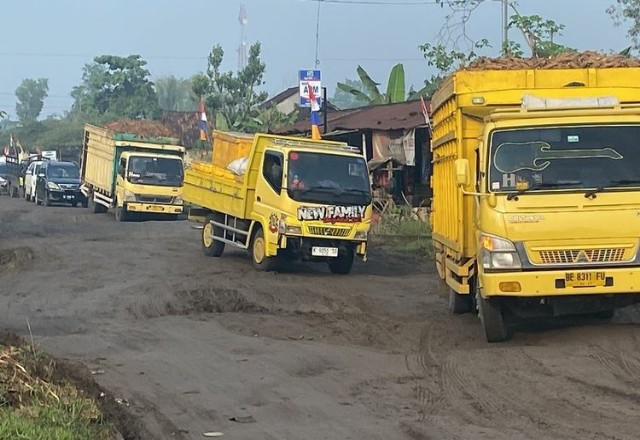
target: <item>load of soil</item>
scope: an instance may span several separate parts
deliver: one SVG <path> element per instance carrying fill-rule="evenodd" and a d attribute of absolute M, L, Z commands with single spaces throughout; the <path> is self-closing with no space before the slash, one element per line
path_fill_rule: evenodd
<path fill-rule="evenodd" d="M 640 67 L 640 60 L 626 57 L 620 54 L 605 54 L 593 51 L 587 51 L 583 52 L 566 52 L 553 57 L 545 58 L 518 58 L 510 56 L 496 58 L 480 57 L 472 62 L 467 66 L 463 67 L 462 70 L 508 70 L 531 69 L 561 69 L 584 68 L 603 68 L 626 67 Z"/>
<path fill-rule="evenodd" d="M 154 137 L 170 137 L 177 138 L 178 136 L 174 133 L 160 121 L 150 120 L 140 120 L 124 119 L 115 121 L 114 121 L 105 125 L 107 129 L 117 132 L 133 133 L 141 136 Z"/>

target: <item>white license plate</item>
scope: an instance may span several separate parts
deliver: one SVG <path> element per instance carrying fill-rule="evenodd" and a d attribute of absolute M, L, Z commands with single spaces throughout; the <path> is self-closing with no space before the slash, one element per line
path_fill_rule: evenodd
<path fill-rule="evenodd" d="M 338 248 L 332 247 L 312 247 L 312 256 L 327 257 L 337 257 L 338 255 Z"/>

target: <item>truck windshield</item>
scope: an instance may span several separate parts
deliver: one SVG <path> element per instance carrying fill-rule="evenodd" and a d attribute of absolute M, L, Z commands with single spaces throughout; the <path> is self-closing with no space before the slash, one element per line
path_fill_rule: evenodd
<path fill-rule="evenodd" d="M 635 188 L 640 188 L 640 125 L 569 125 L 563 126 L 521 129 L 497 130 L 491 134 L 490 153 L 489 190 L 495 192 L 517 193 L 556 190 L 586 191 L 593 190 Z"/>
<path fill-rule="evenodd" d="M 182 186 L 183 182 L 183 169 L 182 160 L 178 158 L 167 158 L 136 156 L 131 156 L 129 162 L 127 176 L 128 181 L 132 183 L 139 184 L 162 186 Z"/>
<path fill-rule="evenodd" d="M 366 163 L 362 157 L 349 156 L 321 153 L 299 152 L 294 151 L 289 153 L 288 159 L 287 188 L 288 195 L 294 200 L 303 202 L 332 204 L 339 205 L 366 205 L 370 203 L 371 193 L 368 173 Z"/>

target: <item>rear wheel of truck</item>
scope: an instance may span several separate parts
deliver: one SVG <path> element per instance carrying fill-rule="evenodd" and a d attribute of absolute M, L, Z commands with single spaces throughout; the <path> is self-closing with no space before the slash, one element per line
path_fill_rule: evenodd
<path fill-rule="evenodd" d="M 335 274 L 346 274 L 350 273 L 353 265 L 354 259 L 354 252 L 352 248 L 347 248 L 345 249 L 341 249 L 337 257 L 328 260 L 328 266 L 331 272 Z"/>
<path fill-rule="evenodd" d="M 462 314 L 471 312 L 473 308 L 472 294 L 460 294 L 451 288 L 449 290 L 449 312 L 452 314 Z"/>
<path fill-rule="evenodd" d="M 214 238 L 222 235 L 222 230 L 211 223 L 217 217 L 213 214 L 209 214 L 206 218 L 205 224 L 202 230 L 202 247 L 205 255 L 211 257 L 219 257 L 223 254 L 225 247 L 225 243 Z"/>
<path fill-rule="evenodd" d="M 487 342 L 502 342 L 508 339 L 511 335 L 508 327 L 505 321 L 502 304 L 499 300 L 483 298 L 479 289 L 476 289 L 476 300 L 478 307 L 478 312 L 485 334 Z"/>
<path fill-rule="evenodd" d="M 253 264 L 256 270 L 261 271 L 272 271 L 276 269 L 277 265 L 277 257 L 270 257 L 266 255 L 267 251 L 267 245 L 262 228 L 259 227 L 253 236 L 251 244 L 251 252 Z"/>

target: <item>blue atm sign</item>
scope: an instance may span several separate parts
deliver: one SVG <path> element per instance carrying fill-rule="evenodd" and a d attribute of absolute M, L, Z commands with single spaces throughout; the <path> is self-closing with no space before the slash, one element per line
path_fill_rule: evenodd
<path fill-rule="evenodd" d="M 312 88 L 315 96 L 320 98 L 321 94 L 321 70 L 299 70 L 299 84 L 300 106 L 303 107 L 310 107 L 309 96 L 309 88 Z"/>

